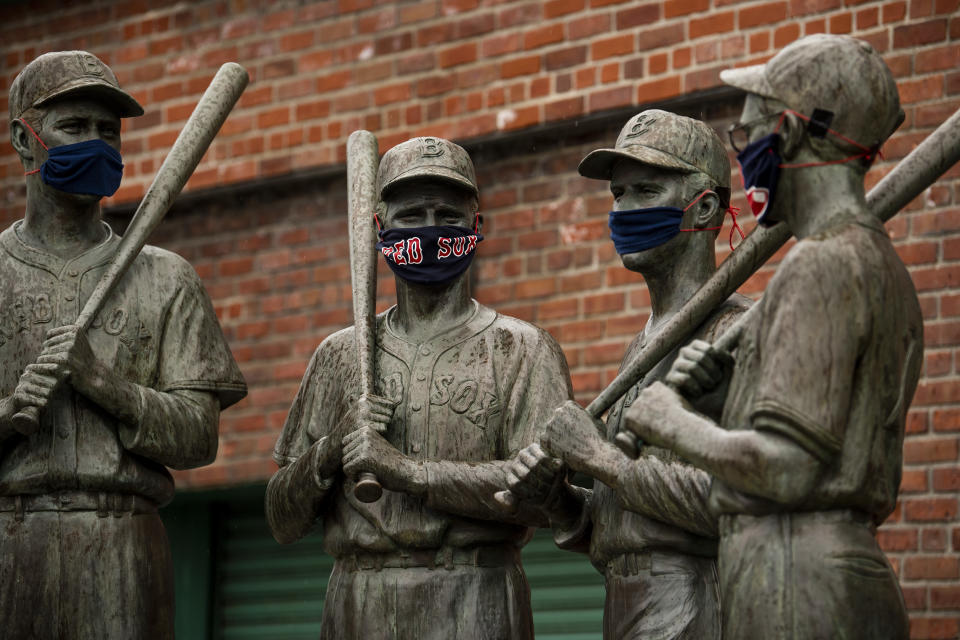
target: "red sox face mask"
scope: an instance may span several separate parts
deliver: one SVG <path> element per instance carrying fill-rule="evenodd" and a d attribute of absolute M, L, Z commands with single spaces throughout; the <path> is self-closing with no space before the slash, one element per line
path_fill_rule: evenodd
<path fill-rule="evenodd" d="M 465 271 L 472 262 L 477 244 L 484 238 L 478 231 L 458 226 L 438 225 L 432 226 L 388 229 L 380 231 L 377 247 L 394 273 L 403 280 L 419 284 L 448 284 Z"/>

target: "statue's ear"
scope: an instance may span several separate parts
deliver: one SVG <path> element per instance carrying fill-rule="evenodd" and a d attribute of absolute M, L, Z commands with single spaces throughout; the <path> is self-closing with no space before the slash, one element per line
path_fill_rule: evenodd
<path fill-rule="evenodd" d="M 779 131 L 781 141 L 780 156 L 785 160 L 794 158 L 800 149 L 803 138 L 806 132 L 806 123 L 791 111 L 787 111 L 782 114 L 782 120 Z"/>
<path fill-rule="evenodd" d="M 12 145 L 21 159 L 21 161 L 25 167 L 34 160 L 34 154 L 31 148 L 31 143 L 32 136 L 25 125 L 19 118 L 10 122 L 10 136 Z"/>
<path fill-rule="evenodd" d="M 693 205 L 694 218 L 692 222 L 693 227 L 697 229 L 704 229 L 711 226 L 716 226 L 715 219 L 721 208 L 720 199 L 718 195 L 713 191 L 706 191 Z"/>

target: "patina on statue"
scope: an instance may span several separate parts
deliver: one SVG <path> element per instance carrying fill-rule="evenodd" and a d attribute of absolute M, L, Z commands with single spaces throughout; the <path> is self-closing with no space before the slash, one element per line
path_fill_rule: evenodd
<path fill-rule="evenodd" d="M 477 210 L 478 194 L 472 161 L 462 148 L 441 138 L 423 137 L 404 142 L 385 153 L 379 168 L 381 251 L 396 275 L 397 305 L 376 317 L 375 397 L 362 397 L 353 326 L 329 336 L 315 351 L 274 452 L 280 468 L 268 484 L 266 514 L 276 540 L 286 543 L 299 539 L 322 519 L 325 550 L 336 559 L 324 604 L 321 637 L 325 640 L 473 640 L 530 639 L 533 633 L 529 591 L 518 553 L 536 525 L 547 524 L 540 511 L 523 504 L 515 515 L 505 515 L 493 497 L 503 487 L 506 462 L 534 440 L 552 412 L 572 395 L 569 374 L 560 347 L 547 333 L 527 323 L 501 315 L 470 298 L 469 263 L 481 239 Z M 362 472 L 373 473 L 383 488 L 382 498 L 369 504 L 354 496 L 355 478 Z"/>
<path fill-rule="evenodd" d="M 0 234 L 0 594 L 0 627 L 5 637 L 45 640 L 104 638 L 112 640 L 173 638 L 172 568 L 167 538 L 156 509 L 173 498 L 174 485 L 167 467 L 188 468 L 207 464 L 216 457 L 219 410 L 241 399 L 247 391 L 198 276 L 182 258 L 159 248 L 145 247 L 122 278 L 89 331 L 78 330 L 75 321 L 113 257 L 120 240 L 102 220 L 99 200 L 117 190 L 122 173 L 120 118 L 142 115 L 142 107 L 119 87 L 113 72 L 91 53 L 74 51 L 43 54 L 24 68 L 10 89 L 11 141 L 26 171 L 27 201 L 24 218 Z M 27 427 L 13 417 L 29 407 L 38 410 L 40 420 Z"/>
<path fill-rule="evenodd" d="M 723 636 L 728 639 L 907 638 L 907 615 L 896 577 L 875 539 L 875 528 L 893 511 L 900 481 L 905 417 L 922 365 L 922 320 L 914 287 L 881 222 L 865 203 L 863 178 L 880 146 L 903 119 L 894 79 L 880 56 L 868 43 L 846 37 L 820 35 L 797 40 L 764 65 L 723 72 L 721 79 L 748 92 L 738 130 L 745 134 L 740 155 L 748 197 L 763 224 L 786 224 L 799 240 L 780 264 L 762 299 L 758 321 L 746 329 L 738 350 L 721 423 L 690 411 L 682 396 L 658 383 L 643 391 L 626 415 L 625 426 L 646 441 L 672 450 L 714 476 L 708 506 L 720 519 L 719 570 L 724 611 Z M 717 367 L 712 347 L 702 342 L 675 363 L 675 379 L 705 379 L 705 370 Z M 699 395 L 684 385 L 687 398 Z"/>
<path fill-rule="evenodd" d="M 542 485 L 550 478 L 550 452 L 571 467 L 599 479 L 591 492 L 568 485 L 551 495 L 540 494 L 560 547 L 589 554 L 592 562 L 607 578 L 603 637 L 608 640 L 707 640 L 720 637 L 720 611 L 716 565 L 717 520 L 705 507 L 711 478 L 704 472 L 690 466 L 665 449 L 649 446 L 635 462 L 612 444 L 625 412 L 637 399 L 638 391 L 665 377 L 678 353 L 676 349 L 612 407 L 605 425 L 570 401 L 549 420 L 541 447 L 533 444 L 513 466 L 512 491 L 532 501 L 538 494 L 528 483 L 540 476 Z M 608 180 L 614 201 L 610 221 L 614 243 L 625 268 L 642 274 L 651 295 L 651 315 L 627 350 L 623 362 L 628 362 L 716 271 L 714 243 L 729 205 L 730 166 L 724 145 L 711 128 L 700 121 L 659 110 L 647 110 L 631 118 L 622 129 L 614 149 L 596 149 L 581 161 L 579 172 L 589 178 Z M 694 337 L 712 341 L 746 309 L 750 301 L 735 294 L 694 331 Z M 700 408 L 719 419 L 719 407 L 708 400 Z"/>

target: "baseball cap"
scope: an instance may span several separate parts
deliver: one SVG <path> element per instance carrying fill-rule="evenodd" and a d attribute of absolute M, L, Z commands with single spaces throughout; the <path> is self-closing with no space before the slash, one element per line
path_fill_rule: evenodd
<path fill-rule="evenodd" d="M 83 51 L 63 51 L 42 54 L 25 66 L 12 83 L 9 95 L 9 111 L 11 120 L 18 118 L 28 109 L 40 106 L 53 99 L 69 95 L 85 95 L 108 101 L 114 105 L 120 117 L 143 116 L 143 108 L 134 98 L 120 88 L 116 76 L 109 67 L 93 54 Z"/>
<path fill-rule="evenodd" d="M 758 95 L 779 100 L 792 109 L 808 117 L 817 109 L 833 113 L 829 128 L 865 147 L 878 147 L 902 122 L 903 115 L 895 82 L 891 72 L 877 51 L 867 42 L 847 36 L 818 34 L 805 37 L 790 44 L 765 64 L 721 71 L 720 78 L 724 83 Z"/>
<path fill-rule="evenodd" d="M 401 183 L 415 179 L 429 178 L 448 182 L 465 188 L 475 195 L 479 195 L 476 180 L 474 166 L 468 154 L 462 147 L 445 139 L 437 137 L 417 137 L 397 145 L 386 152 L 379 165 L 377 183 L 381 199 L 389 189 Z"/>
<path fill-rule="evenodd" d="M 729 191 L 730 179 L 730 164 L 724 145 L 713 129 L 699 120 L 656 109 L 650 109 L 633 116 L 622 128 L 613 149 L 608 148 L 593 150 L 579 163 L 578 172 L 586 178 L 610 180 L 614 164 L 623 158 L 653 166 L 690 173 L 699 172 L 709 177 L 716 185 Z"/>

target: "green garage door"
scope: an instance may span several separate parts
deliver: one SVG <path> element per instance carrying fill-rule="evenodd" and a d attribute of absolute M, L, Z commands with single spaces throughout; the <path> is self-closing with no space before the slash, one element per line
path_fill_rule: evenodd
<path fill-rule="evenodd" d="M 320 535 L 312 535 L 291 545 L 278 545 L 269 533 L 263 514 L 262 487 L 210 497 L 204 511 L 209 514 L 208 533 L 204 535 L 197 497 L 178 506 L 180 499 L 163 512 L 170 534 L 177 572 L 178 640 L 198 640 L 211 637 L 220 640 L 262 639 L 279 640 L 317 639 L 327 579 L 333 563 L 322 551 Z M 531 586 L 537 640 L 592 640 L 600 638 L 604 592 L 602 578 L 583 556 L 557 550 L 547 531 L 540 531 L 524 550 L 523 561 Z M 207 569 L 207 612 L 197 603 L 204 599 L 203 582 L 194 577 Z M 209 557 L 195 549 L 209 540 Z M 194 510 L 190 518 L 181 515 L 190 508 Z"/>

